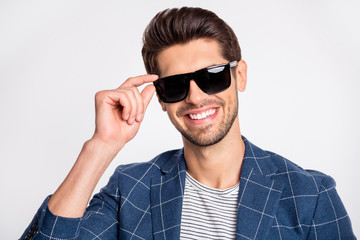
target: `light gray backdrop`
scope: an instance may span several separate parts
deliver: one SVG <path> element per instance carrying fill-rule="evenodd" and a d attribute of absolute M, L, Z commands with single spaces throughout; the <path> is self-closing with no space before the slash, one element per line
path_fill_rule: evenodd
<path fill-rule="evenodd" d="M 0 0 L 0 154 L 1 158 L 0 175 L 0 239 L 16 239 L 21 235 L 45 197 L 53 192 L 65 177 L 81 149 L 83 142 L 90 138 L 94 129 L 94 94 L 99 90 L 116 88 L 128 77 L 145 73 L 140 52 L 142 44 L 141 39 L 144 28 L 157 12 L 166 8 L 186 5 L 203 7 L 214 11 L 232 26 L 237 35 L 249 68 L 247 90 L 240 94 L 240 122 L 243 134 L 256 145 L 283 155 L 305 168 L 320 170 L 334 177 L 337 182 L 338 190 L 352 220 L 356 235 L 360 235 L 359 159 L 360 155 L 359 74 L 360 57 L 359 14 L 359 1 L 351 1 L 276 1 L 134 1 L 6 1 Z M 99 183 L 96 192 L 105 184 L 117 165 L 138 161 L 147 161 L 162 151 L 183 146 L 180 136 L 170 123 L 154 97 L 138 135 L 116 158 Z"/>

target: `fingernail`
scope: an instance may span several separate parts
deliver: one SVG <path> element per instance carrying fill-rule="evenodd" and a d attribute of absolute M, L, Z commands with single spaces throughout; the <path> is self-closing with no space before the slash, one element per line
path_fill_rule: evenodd
<path fill-rule="evenodd" d="M 143 117 L 143 114 L 142 113 L 138 115 L 136 119 L 138 120 L 136 121 L 141 121 Z"/>
<path fill-rule="evenodd" d="M 132 118 L 129 120 L 129 124 L 132 125 L 134 123 L 135 119 L 136 118 Z"/>
<path fill-rule="evenodd" d="M 125 117 L 125 120 L 128 120 L 129 119 L 129 115 L 128 113 Z"/>

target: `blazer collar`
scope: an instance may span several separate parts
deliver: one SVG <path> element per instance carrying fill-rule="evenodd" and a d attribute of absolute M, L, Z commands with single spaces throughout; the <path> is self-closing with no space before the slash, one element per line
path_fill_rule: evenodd
<path fill-rule="evenodd" d="M 153 178 L 151 180 L 151 191 L 150 195 L 151 207 L 151 213 L 153 228 L 153 235 L 154 239 L 180 239 L 180 229 L 182 205 L 185 183 L 186 169 L 186 164 L 184 158 L 183 149 L 174 152 L 172 156 L 166 160 L 166 161 L 160 168 L 163 174 L 162 176 Z"/>
<path fill-rule="evenodd" d="M 236 228 L 236 239 L 267 239 L 266 237 L 270 230 L 272 224 L 274 220 L 276 211 L 278 207 L 284 186 L 285 185 L 272 177 L 278 170 L 271 158 L 269 153 L 259 148 L 243 137 L 245 145 L 245 152 L 241 170 L 240 185 L 238 200 L 237 227 Z"/>
<path fill-rule="evenodd" d="M 277 172 L 277 167 L 270 160 L 270 155 L 266 152 L 254 145 L 244 137 L 245 151 L 241 171 L 240 186 L 238 200 L 238 207 L 236 233 L 236 239 L 243 239 L 244 237 L 250 239 L 264 239 L 270 230 L 277 209 L 284 185 L 272 178 L 273 174 Z M 160 168 L 164 175 L 152 179 L 151 184 L 151 214 L 152 218 L 154 239 L 179 239 L 183 196 L 184 192 L 186 171 L 186 166 L 183 148 L 173 152 L 171 157 L 167 158 L 165 163 Z"/>

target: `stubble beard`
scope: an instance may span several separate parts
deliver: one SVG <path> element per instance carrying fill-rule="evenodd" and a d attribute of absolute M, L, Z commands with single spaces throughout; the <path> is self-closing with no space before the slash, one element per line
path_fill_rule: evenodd
<path fill-rule="evenodd" d="M 195 134 L 189 130 L 185 129 L 178 125 L 174 124 L 177 129 L 182 135 L 186 139 L 193 144 L 197 146 L 205 147 L 213 145 L 219 142 L 227 135 L 231 128 L 238 114 L 238 98 L 236 93 L 236 98 L 234 104 L 233 109 L 229 109 L 231 105 L 229 105 L 228 110 L 228 114 L 224 118 L 217 129 L 210 129 L 214 126 L 206 126 L 200 130 L 201 134 Z M 177 113 L 178 116 L 181 116 L 183 111 L 188 109 L 180 109 Z M 223 107 L 225 103 L 218 101 L 216 103 Z M 204 107 L 211 102 L 205 102 L 199 108 Z"/>

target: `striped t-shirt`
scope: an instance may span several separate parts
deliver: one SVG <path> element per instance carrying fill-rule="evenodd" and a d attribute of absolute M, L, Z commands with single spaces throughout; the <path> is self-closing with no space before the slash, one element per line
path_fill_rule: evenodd
<path fill-rule="evenodd" d="M 184 240 L 187 239 L 235 239 L 237 212 L 237 203 L 239 188 L 239 183 L 232 187 L 224 190 L 208 187 L 200 183 L 187 173 L 186 174 L 184 196 L 182 209 L 181 224 L 180 239 Z"/>

